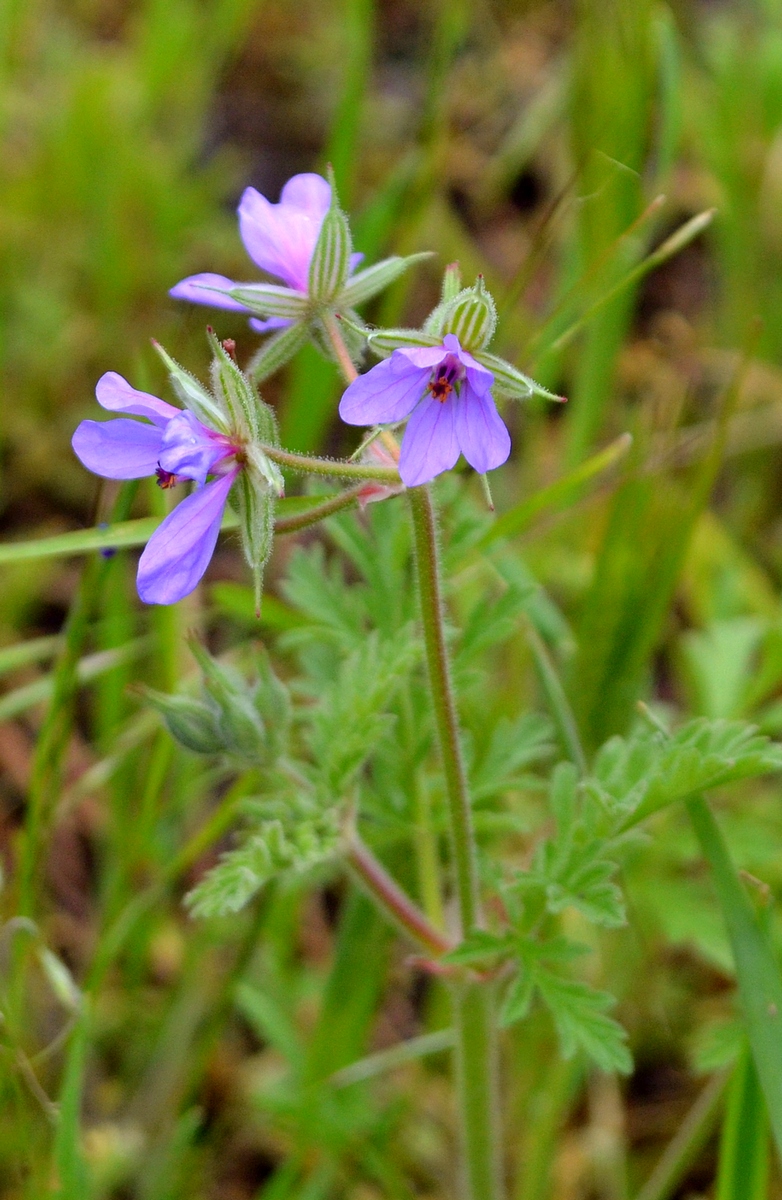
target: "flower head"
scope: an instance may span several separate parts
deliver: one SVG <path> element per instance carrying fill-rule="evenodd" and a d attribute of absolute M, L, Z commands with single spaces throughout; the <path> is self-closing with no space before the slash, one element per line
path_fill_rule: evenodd
<path fill-rule="evenodd" d="M 284 364 L 310 335 L 328 353 L 328 345 L 321 332 L 324 313 L 340 311 L 354 315 L 353 307 L 377 294 L 422 255 L 392 257 L 356 273 L 362 254 L 353 252 L 348 221 L 339 206 L 333 179 L 307 172 L 293 177 L 283 187 L 279 203 L 272 203 L 254 188 L 245 188 L 238 210 L 240 232 L 246 251 L 257 267 L 280 283 L 240 283 L 215 273 L 201 273 L 182 280 L 169 291 L 173 298 L 247 313 L 256 332 L 281 331 L 253 367 L 253 375 L 257 380 Z"/>
<path fill-rule="evenodd" d="M 387 358 L 351 384 L 343 395 L 339 408 L 340 415 L 348 424 L 369 425 L 396 423 L 409 418 L 402 442 L 399 469 L 402 480 L 409 487 L 425 483 L 454 466 L 461 452 L 469 464 L 480 473 L 496 468 L 506 461 L 510 452 L 509 434 L 497 411 L 491 393 L 493 374 L 462 347 L 456 335 L 446 334 L 439 344 L 398 348 Z"/>
<path fill-rule="evenodd" d="M 181 394 L 198 408 L 199 416 L 189 409 L 180 409 L 154 396 L 135 389 L 115 371 L 104 374 L 96 386 L 96 397 L 103 408 L 124 415 L 106 422 L 83 420 L 72 437 L 74 453 L 88 469 L 105 478 L 126 480 L 155 475 L 160 486 L 167 489 L 191 480 L 197 488 L 177 505 L 154 532 L 140 558 L 137 579 L 140 598 L 148 604 L 172 604 L 194 590 L 212 558 L 229 494 L 237 480 L 244 480 L 239 505 L 245 551 L 258 575 L 268 552 L 266 542 L 261 546 L 256 527 L 269 531 L 272 493 L 282 493 L 282 477 L 253 441 L 260 431 L 263 406 L 257 395 L 251 397 L 257 412 L 249 405 L 246 419 L 240 402 L 220 408 L 213 396 L 165 355 Z M 225 382 L 224 395 L 240 396 L 244 377 L 218 345 L 215 374 Z M 273 431 L 267 423 L 266 434 L 273 439 Z"/>

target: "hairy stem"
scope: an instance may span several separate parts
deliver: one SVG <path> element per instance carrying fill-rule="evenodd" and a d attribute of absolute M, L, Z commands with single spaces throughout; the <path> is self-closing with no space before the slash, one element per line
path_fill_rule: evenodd
<path fill-rule="evenodd" d="M 462 934 L 466 935 L 481 922 L 474 832 L 451 676 L 450 663 L 444 633 L 440 573 L 435 516 L 428 487 L 411 488 L 408 493 L 412 510 L 419 595 L 427 664 L 439 744 L 445 777 Z"/>
<path fill-rule="evenodd" d="M 276 519 L 274 527 L 277 536 L 300 531 L 317 523 L 338 512 L 351 507 L 356 504 L 363 485 L 358 484 L 326 499 L 320 504 L 297 514 Z"/>
<path fill-rule="evenodd" d="M 429 490 L 426 486 L 409 489 L 413 522 L 419 596 L 431 693 L 446 786 L 462 936 L 482 924 L 474 832 L 444 625 L 436 521 Z M 470 978 L 454 986 L 454 1005 L 456 1036 L 456 1076 L 462 1140 L 462 1174 L 467 1200 L 501 1200 L 503 1193 L 500 1146 L 500 1119 L 497 1082 L 495 998 L 492 983 Z"/>
<path fill-rule="evenodd" d="M 347 862 L 353 874 L 379 907 L 384 912 L 401 928 L 430 953 L 438 956 L 453 949 L 453 945 L 446 936 L 432 926 L 424 914 L 398 885 L 359 837 L 354 834 L 348 846 Z"/>
<path fill-rule="evenodd" d="M 278 447 L 260 444 L 258 448 L 270 459 L 281 465 L 298 472 L 348 480 L 374 480 L 397 485 L 401 482 L 396 469 L 322 458 L 286 451 Z"/>
<path fill-rule="evenodd" d="M 330 342 L 343 375 L 348 384 L 352 383 L 358 376 L 358 372 L 350 356 L 337 320 L 332 312 L 327 312 L 323 319 L 323 325 Z"/>

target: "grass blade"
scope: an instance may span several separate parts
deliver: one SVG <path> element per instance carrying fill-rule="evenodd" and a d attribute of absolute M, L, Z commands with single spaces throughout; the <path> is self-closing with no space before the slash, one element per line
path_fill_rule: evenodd
<path fill-rule="evenodd" d="M 747 1049 L 739 1060 L 731 1084 L 720 1144 L 719 1163 L 715 1196 L 717 1200 L 766 1200 L 769 1180 L 768 1121 L 762 1092 L 751 1053 Z"/>
<path fill-rule="evenodd" d="M 763 1092 L 778 1153 L 782 1160 L 782 975 L 768 936 L 762 928 L 728 851 L 711 809 L 701 796 L 687 801 L 687 808 L 702 850 L 711 867 L 718 898 L 730 939 L 744 1016 L 755 1065 Z"/>

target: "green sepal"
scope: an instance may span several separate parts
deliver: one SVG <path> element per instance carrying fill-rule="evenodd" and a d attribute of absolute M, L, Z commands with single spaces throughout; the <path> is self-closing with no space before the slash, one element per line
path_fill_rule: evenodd
<path fill-rule="evenodd" d="M 268 479 L 256 468 L 249 466 L 239 476 L 232 492 L 232 497 L 237 508 L 243 552 L 253 575 L 256 616 L 260 617 L 264 568 L 272 548 L 274 529 L 274 497 L 269 487 Z M 265 457 L 256 455 L 262 458 L 279 473 L 278 467 Z"/>
<path fill-rule="evenodd" d="M 448 265 L 444 271 L 441 289 L 440 304 L 446 304 L 454 300 L 458 295 L 462 289 L 462 283 L 460 266 L 457 261 Z"/>
<path fill-rule="evenodd" d="M 262 402 L 254 386 L 210 329 L 207 335 L 214 355 L 211 370 L 211 376 L 214 395 L 227 417 L 232 433 L 236 433 L 241 440 L 263 440 L 260 429 L 260 409 Z"/>
<path fill-rule="evenodd" d="M 347 216 L 340 210 L 333 170 L 329 166 L 327 175 L 331 190 L 331 202 L 323 221 L 310 263 L 308 289 L 310 300 L 318 304 L 328 304 L 341 292 L 348 280 L 352 242 Z"/>
<path fill-rule="evenodd" d="M 448 334 L 455 335 L 464 349 L 472 353 L 485 348 L 490 342 L 496 328 L 497 316 L 495 303 L 490 293 L 486 289 L 481 275 L 473 287 L 464 289 L 451 299 L 442 301 L 428 318 L 424 326 L 426 331 L 441 338 Z"/>
<path fill-rule="evenodd" d="M 491 371 L 494 376 L 493 392 L 498 396 L 511 399 L 526 399 L 535 396 L 561 403 L 564 398 L 547 390 L 505 360 L 483 350 L 471 351 L 477 361 Z"/>
<path fill-rule="evenodd" d="M 214 707 L 222 751 L 237 755 L 244 760 L 252 762 L 262 761 L 266 755 L 266 736 L 264 723 L 241 676 L 230 668 L 218 662 L 209 654 L 194 636 L 187 640 L 192 653 L 202 670 L 204 688 Z"/>
<path fill-rule="evenodd" d="M 433 346 L 439 345 L 442 339 L 417 329 L 399 328 L 377 330 L 367 335 L 367 341 L 370 348 L 378 357 L 387 358 L 397 349 L 410 347 Z"/>
<path fill-rule="evenodd" d="M 406 256 L 392 256 L 358 272 L 348 279 L 341 291 L 339 297 L 340 304 L 353 307 L 369 300 L 398 279 L 412 266 L 433 256 L 433 252 L 421 252 Z"/>
<path fill-rule="evenodd" d="M 207 426 L 218 432 L 229 433 L 229 428 L 226 419 L 215 400 L 203 385 L 175 361 L 158 342 L 153 341 L 153 346 L 163 361 L 168 371 L 174 391 L 185 407 Z"/>
<path fill-rule="evenodd" d="M 226 291 L 222 289 L 204 289 L 219 292 L 242 304 L 255 315 L 264 318 L 280 318 L 294 320 L 300 320 L 307 311 L 307 297 L 291 288 L 270 284 L 255 284 L 250 283 L 236 286 Z"/>
<path fill-rule="evenodd" d="M 309 334 L 307 325 L 303 322 L 297 322 L 270 337 L 254 355 L 247 367 L 247 373 L 258 385 L 288 363 L 308 340 Z"/>
<path fill-rule="evenodd" d="M 174 739 L 192 751 L 202 754 L 215 754 L 223 751 L 223 743 L 218 724 L 217 716 L 211 707 L 202 702 L 186 696 L 166 694 L 149 688 L 143 688 L 142 692 L 146 700 L 160 713 L 169 732 Z"/>

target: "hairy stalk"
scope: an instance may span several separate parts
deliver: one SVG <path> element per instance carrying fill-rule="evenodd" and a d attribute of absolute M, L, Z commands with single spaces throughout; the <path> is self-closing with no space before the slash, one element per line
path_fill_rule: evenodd
<path fill-rule="evenodd" d="M 367 891 L 380 909 L 399 927 L 430 953 L 439 956 L 453 949 L 453 944 L 446 936 L 432 926 L 427 918 L 399 886 L 358 836 L 353 835 L 348 846 L 346 861 L 358 883 Z"/>
<path fill-rule="evenodd" d="M 344 378 L 349 385 L 358 377 L 358 372 L 352 360 L 335 317 L 332 312 L 328 312 L 323 319 L 324 328 L 332 347 Z"/>
<path fill-rule="evenodd" d="M 419 596 L 430 687 L 446 784 L 462 936 L 482 924 L 474 832 L 449 660 L 444 631 L 439 558 L 435 515 L 429 490 L 426 486 L 409 489 L 413 522 Z M 490 983 L 470 980 L 457 984 L 453 991 L 455 1012 L 457 1084 L 462 1135 L 464 1185 L 468 1200 L 500 1200 L 503 1193 L 501 1177 L 494 990 Z"/>
<path fill-rule="evenodd" d="M 400 481 L 398 473 L 395 469 L 321 458 L 313 456 L 286 451 L 276 447 L 262 444 L 258 447 L 268 458 L 285 467 L 297 472 L 350 480 L 372 480 L 399 485 Z"/>
<path fill-rule="evenodd" d="M 327 499 L 320 504 L 300 513 L 287 517 L 278 517 L 275 521 L 275 534 L 279 536 L 300 531 L 313 525 L 340 511 L 352 507 L 358 503 L 358 499 L 362 489 L 363 484 L 357 484 Z"/>

